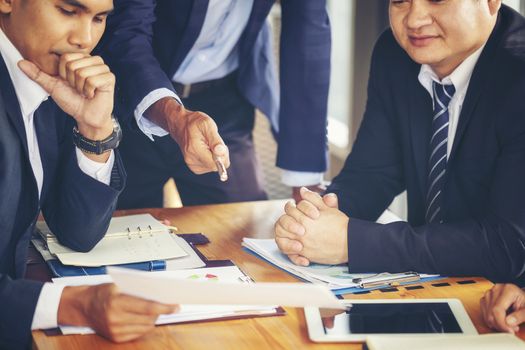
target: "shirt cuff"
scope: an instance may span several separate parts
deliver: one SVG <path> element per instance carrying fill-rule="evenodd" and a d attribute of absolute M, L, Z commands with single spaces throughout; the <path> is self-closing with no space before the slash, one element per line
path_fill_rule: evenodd
<path fill-rule="evenodd" d="M 281 177 L 281 181 L 286 185 L 292 187 L 310 186 L 315 185 L 322 183 L 323 177 L 323 172 L 303 172 L 286 170 L 282 170 Z"/>
<path fill-rule="evenodd" d="M 114 163 L 115 158 L 114 151 L 112 150 L 109 158 L 106 163 L 101 163 L 94 161 L 90 159 L 78 148 L 76 148 L 76 154 L 79 167 L 85 174 L 109 186 L 111 178 L 111 173 Z"/>
<path fill-rule="evenodd" d="M 35 310 L 31 327 L 32 330 L 54 328 L 58 327 L 58 312 L 61 296 L 66 285 L 59 285 L 51 283 L 45 283 L 39 296 Z"/>
<path fill-rule="evenodd" d="M 403 221 L 405 220 L 403 220 L 393 212 L 388 209 L 382 213 L 382 214 L 376 221 L 376 223 L 383 224 L 388 224 L 394 222 Z"/>
<path fill-rule="evenodd" d="M 180 98 L 172 91 L 166 88 L 162 88 L 151 91 L 148 95 L 146 95 L 135 109 L 134 114 L 137 124 L 140 130 L 149 138 L 153 141 L 153 135 L 161 137 L 169 134 L 166 130 L 159 126 L 155 123 L 144 117 L 144 114 L 147 109 L 156 102 L 165 97 L 170 97 L 174 98 L 182 105 Z"/>

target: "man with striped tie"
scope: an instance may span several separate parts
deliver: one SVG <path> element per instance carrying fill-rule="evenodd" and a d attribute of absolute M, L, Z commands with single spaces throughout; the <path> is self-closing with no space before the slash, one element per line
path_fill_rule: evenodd
<path fill-rule="evenodd" d="M 301 202 L 296 206 L 289 203 L 275 226 L 276 242 L 295 264 L 307 265 L 311 262 L 335 264 L 347 262 L 351 272 L 391 271 L 396 272 L 411 270 L 448 275 L 481 275 L 497 281 L 513 281 L 521 285 L 525 284 L 525 18 L 497 0 L 474 0 L 436 1 L 422 0 L 392 1 L 390 5 L 390 28 L 379 39 L 373 52 L 366 111 L 357 139 L 342 171 L 334 180 L 324 197 L 303 189 Z M 395 197 L 406 190 L 408 197 L 408 220 L 379 225 L 375 221 Z"/>

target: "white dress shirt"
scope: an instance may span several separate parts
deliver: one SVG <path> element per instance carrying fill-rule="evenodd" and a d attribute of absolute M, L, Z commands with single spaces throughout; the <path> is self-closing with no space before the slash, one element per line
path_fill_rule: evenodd
<path fill-rule="evenodd" d="M 31 167 L 38 187 L 38 194 L 41 194 L 44 174 L 34 122 L 34 113 L 43 102 L 50 98 L 46 91 L 36 83 L 30 79 L 18 68 L 17 63 L 23 59 L 20 53 L 0 29 L 0 51 L 8 71 L 16 93 L 24 123 Z M 57 327 L 57 316 L 59 304 L 63 288 L 50 283 L 45 283 L 40 293 L 32 323 L 32 329 L 52 328 Z M 76 154 L 79 167 L 84 173 L 109 186 L 114 159 L 114 154 L 112 150 L 109 160 L 105 163 L 99 163 L 87 158 L 77 147 Z"/>
<path fill-rule="evenodd" d="M 210 0 L 208 6 L 204 22 L 198 38 L 173 77 L 172 81 L 185 84 L 189 84 L 221 78 L 229 74 L 238 68 L 239 62 L 238 42 L 248 22 L 254 0 Z M 162 88 L 150 92 L 139 104 L 134 111 L 134 115 L 140 130 L 153 141 L 153 135 L 161 137 L 168 135 L 168 132 L 143 116 L 145 112 L 152 104 L 165 97 L 172 97 L 182 104 L 179 98 L 170 89 Z M 290 186 L 307 186 L 321 183 L 323 176 L 323 172 L 303 172 L 283 170 L 281 179 L 284 184 Z"/>
<path fill-rule="evenodd" d="M 447 143 L 447 159 L 449 156 L 452 148 L 459 119 L 465 97 L 473 71 L 482 52 L 485 45 L 483 45 L 466 59 L 449 75 L 440 80 L 438 77 L 429 65 L 422 65 L 418 77 L 420 83 L 430 94 L 434 103 L 433 88 L 433 81 L 442 84 L 453 84 L 456 91 L 448 106 L 449 112 L 448 140 Z"/>

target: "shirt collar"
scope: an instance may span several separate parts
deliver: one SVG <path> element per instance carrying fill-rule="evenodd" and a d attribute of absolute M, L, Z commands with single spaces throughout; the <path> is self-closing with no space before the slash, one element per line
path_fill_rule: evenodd
<path fill-rule="evenodd" d="M 432 84 L 434 81 L 441 84 L 453 84 L 457 95 L 461 95 L 465 93 L 468 87 L 473 71 L 482 52 L 486 44 L 484 44 L 467 58 L 449 75 L 440 80 L 439 78 L 430 66 L 426 64 L 421 65 L 420 71 L 418 77 L 420 83 L 433 97 L 432 88 Z"/>
<path fill-rule="evenodd" d="M 28 77 L 18 68 L 17 63 L 24 58 L 17 49 L 7 37 L 4 32 L 0 28 L 0 53 L 4 60 L 16 93 L 22 114 L 24 118 L 28 118 L 33 114 L 43 101 L 48 99 L 49 95 L 42 87 Z"/>

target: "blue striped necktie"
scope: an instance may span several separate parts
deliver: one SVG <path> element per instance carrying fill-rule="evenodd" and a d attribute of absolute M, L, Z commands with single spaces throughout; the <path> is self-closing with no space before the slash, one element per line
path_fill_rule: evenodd
<path fill-rule="evenodd" d="M 449 115 L 448 106 L 455 92 L 455 88 L 452 84 L 448 85 L 443 85 L 433 81 L 434 111 L 432 125 L 432 134 L 430 142 L 430 148 L 427 199 L 426 197 L 427 208 L 425 218 L 428 223 L 437 222 L 442 222 L 442 215 L 441 200 L 447 164 L 447 145 L 448 137 Z"/>

